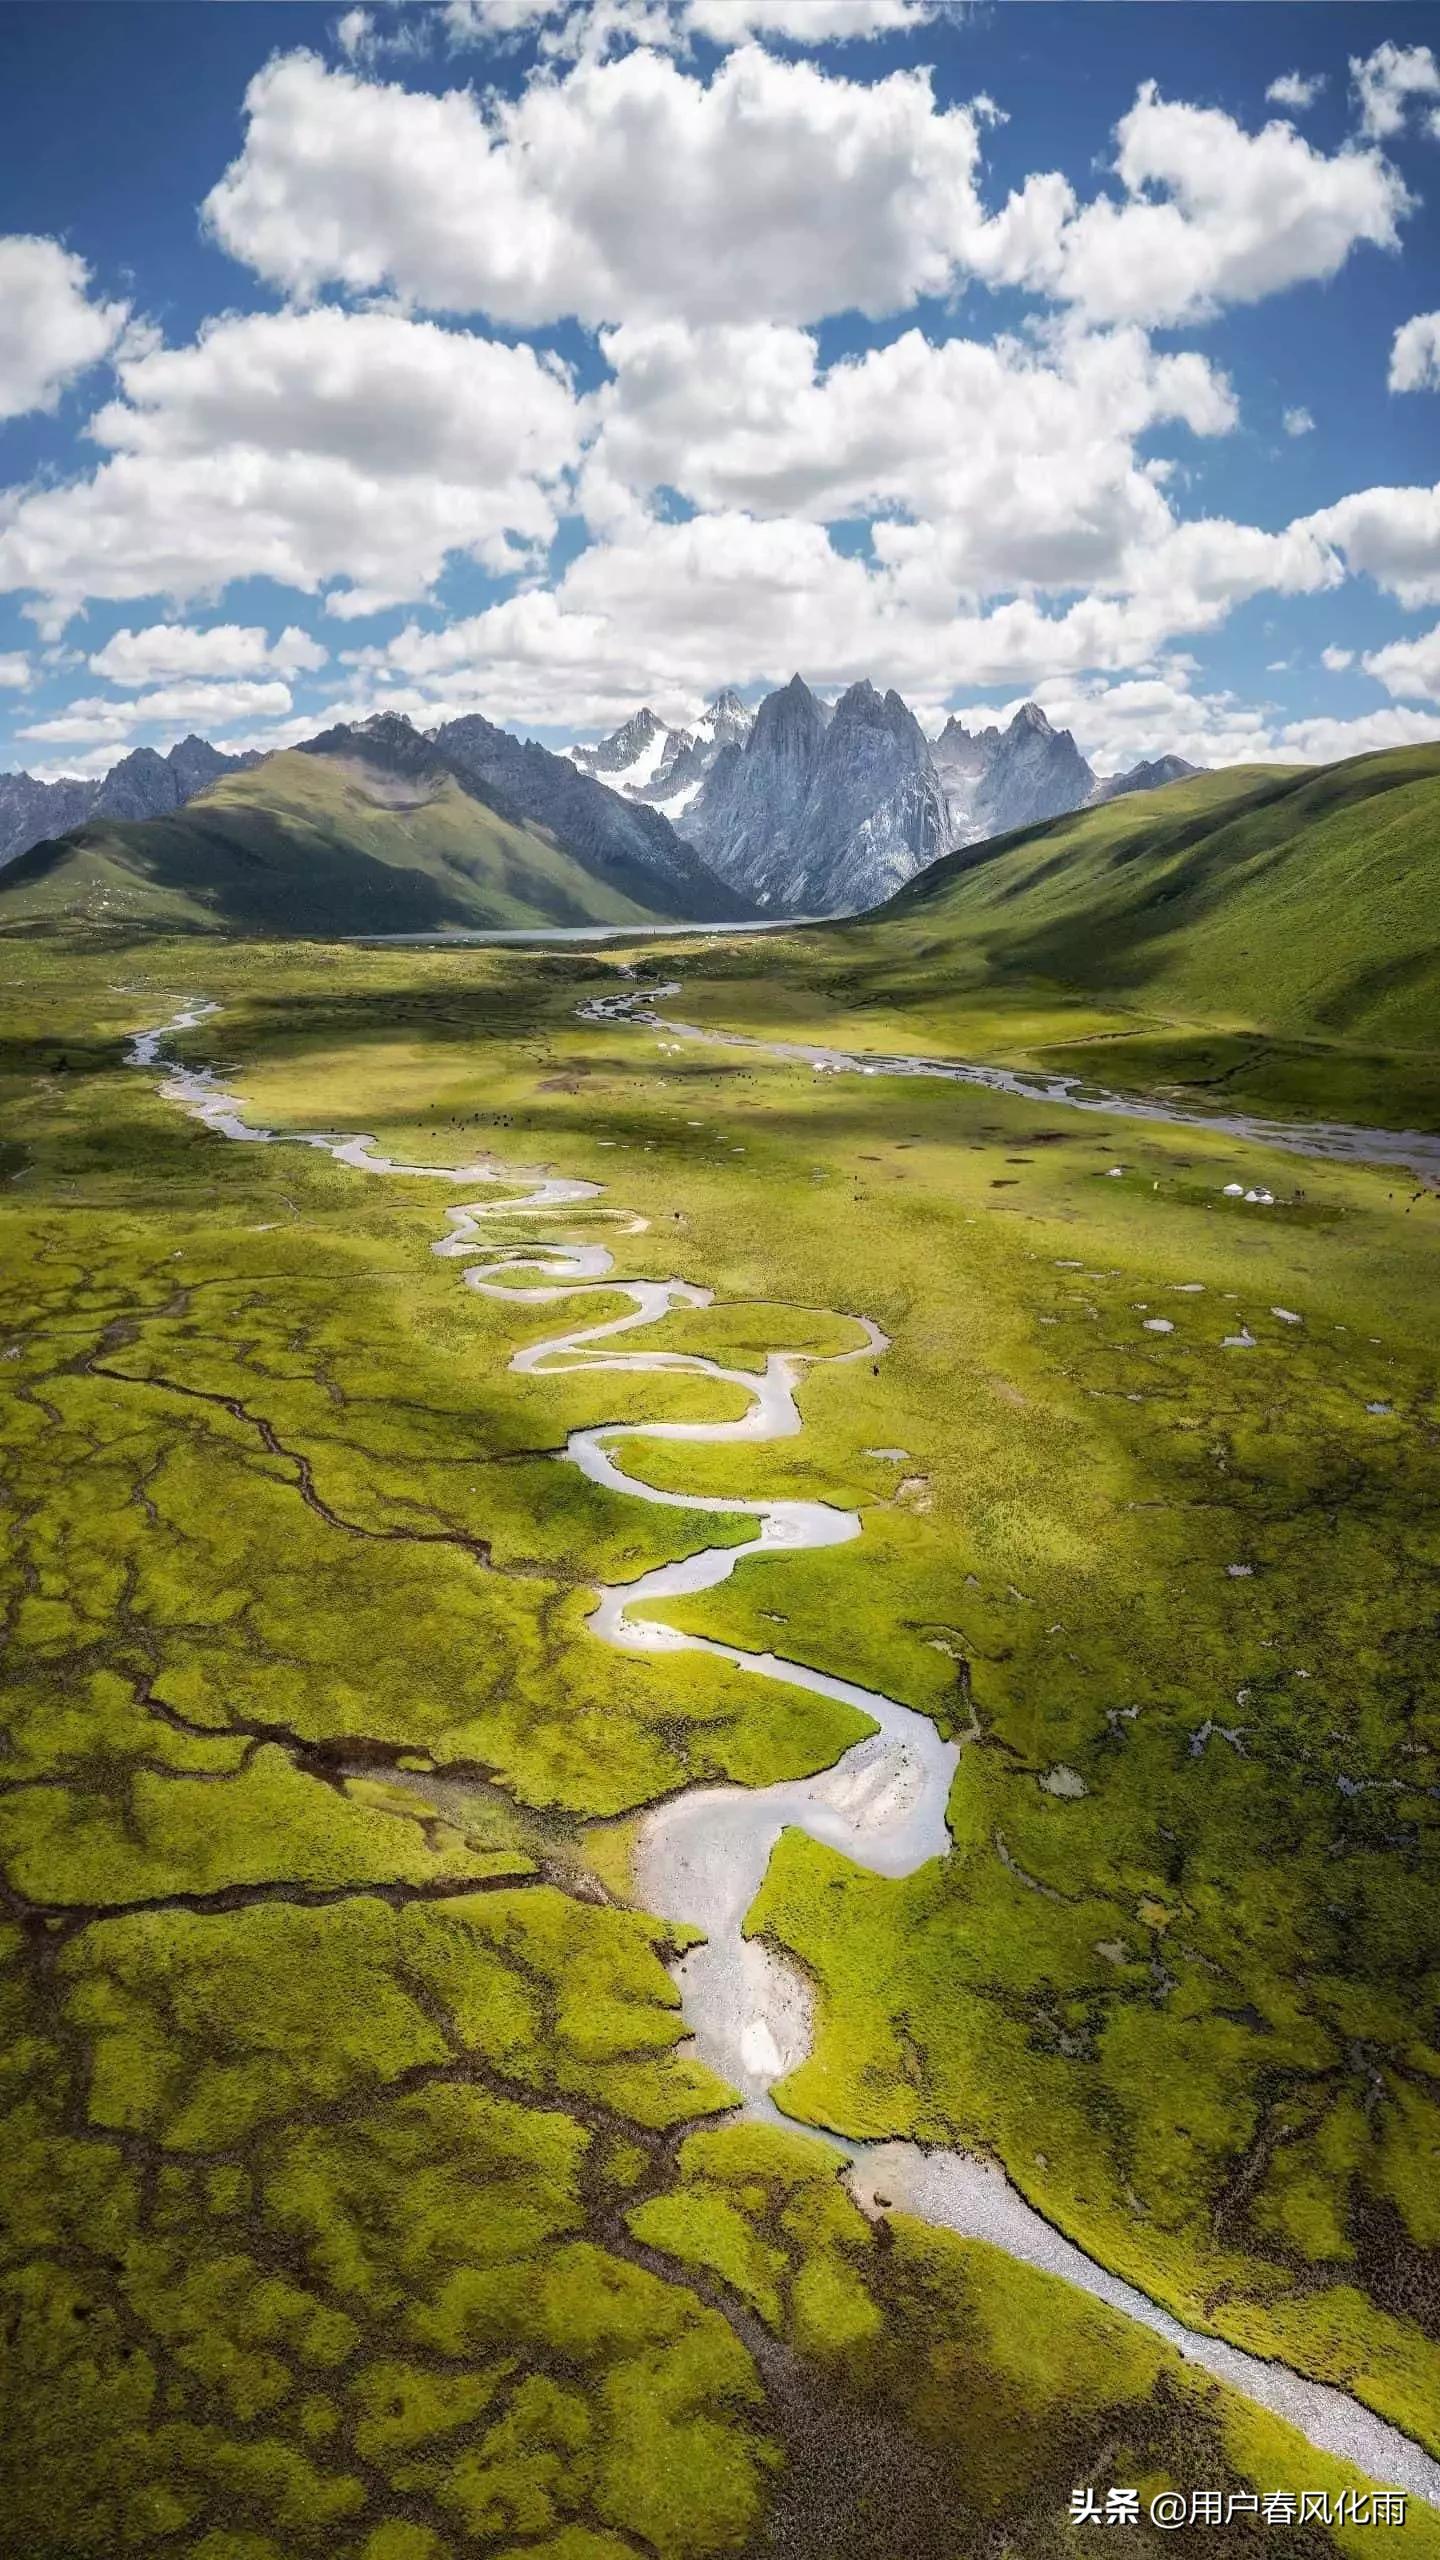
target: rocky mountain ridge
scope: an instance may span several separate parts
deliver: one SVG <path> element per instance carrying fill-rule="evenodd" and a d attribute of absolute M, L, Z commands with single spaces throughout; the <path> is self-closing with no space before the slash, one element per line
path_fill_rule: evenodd
<path fill-rule="evenodd" d="M 301 752 L 359 760 L 417 784 L 449 778 L 507 822 L 539 827 L 587 870 L 642 905 L 703 922 L 741 919 L 752 911 L 704 862 L 689 841 L 679 836 L 659 809 L 635 803 L 534 741 L 523 742 L 478 714 L 463 715 L 425 733 L 400 713 L 381 712 L 360 723 L 342 724 L 305 743 Z"/>
<path fill-rule="evenodd" d="M 712 868 L 767 914 L 851 913 L 879 902 L 950 847 L 945 802 L 927 742 L 913 714 L 894 690 L 881 695 L 866 679 L 848 688 L 833 707 L 821 703 L 798 675 L 761 704 L 746 740 L 722 747 L 683 819 L 684 830 Z"/>
<path fill-rule="evenodd" d="M 47 783 L 24 772 L 0 773 L 0 865 L 45 839 L 66 834 L 93 819 L 142 820 L 171 814 L 224 773 L 251 768 L 263 759 L 255 752 L 229 756 L 192 732 L 163 755 L 148 747 L 132 751 L 96 780 L 64 776 Z"/>
<path fill-rule="evenodd" d="M 1133 791 L 1157 789 L 1196 770 L 1171 754 L 1099 780 L 1067 730 L 1056 730 L 1038 705 L 1025 703 L 1008 723 L 970 731 L 953 714 L 931 742 L 900 695 L 861 680 L 830 704 L 796 676 L 750 711 L 732 689 L 720 692 L 692 727 L 674 728 L 645 706 L 600 742 L 555 753 L 471 713 L 427 732 L 389 711 L 323 732 L 301 751 L 356 756 L 399 779 L 448 774 L 506 819 L 548 829 L 558 845 L 644 904 L 664 885 L 697 920 L 857 912 L 882 901 L 938 857 Z M 143 821 L 173 814 L 222 775 L 262 763 L 260 754 L 228 755 L 193 734 L 162 755 L 146 747 L 123 758 L 99 781 L 0 774 L 0 863 L 95 820 Z"/>
<path fill-rule="evenodd" d="M 276 750 L 243 772 L 227 772 L 176 810 L 152 818 L 93 818 L 27 849 L 0 872 L 4 921 L 46 927 L 75 921 L 94 931 L 154 930 L 331 939 L 348 935 L 678 926 L 741 920 L 747 912 L 736 891 L 719 881 L 656 811 L 636 807 L 540 747 L 527 747 L 481 719 L 458 720 L 429 735 L 395 712 L 336 724 L 303 744 Z"/>
<path fill-rule="evenodd" d="M 1096 783 L 1090 796 L 1092 803 L 1099 804 L 1130 793 L 1154 790 L 1191 777 L 1202 769 L 1173 754 L 1166 754 L 1156 759 L 1141 761 L 1127 771 Z"/>
<path fill-rule="evenodd" d="M 361 722 L 337 724 L 298 745 L 296 752 L 354 763 L 388 779 L 392 806 L 412 794 L 416 805 L 448 779 L 509 824 L 538 827 L 586 872 L 644 910 L 700 921 L 741 920 L 753 911 L 733 888 L 714 875 L 658 808 L 638 805 L 536 743 L 523 742 L 475 714 L 426 733 L 398 713 L 380 712 Z M 0 864 L 97 822 L 141 823 L 173 815 L 222 776 L 259 767 L 268 760 L 256 751 L 230 756 L 192 734 L 163 756 L 148 747 L 133 752 L 96 783 L 73 777 L 46 784 L 24 774 L 0 775 Z"/>
<path fill-rule="evenodd" d="M 1038 704 L 1025 703 L 1003 731 L 994 727 L 970 734 L 957 719 L 950 718 L 935 745 L 935 762 L 945 795 L 952 850 L 1065 814 L 1087 802 L 1096 788 L 1096 777 L 1068 730 L 1055 730 Z"/>
<path fill-rule="evenodd" d="M 595 745 L 570 748 L 570 761 L 631 799 L 660 808 L 735 891 L 772 914 L 850 913 L 880 902 L 938 857 L 1129 791 L 1154 789 L 1195 769 L 1166 756 L 1100 781 L 1068 730 L 1056 730 L 1038 704 L 1025 703 L 1008 723 L 970 731 L 952 714 L 932 743 L 900 696 L 863 681 L 829 704 L 796 676 L 748 713 L 732 691 L 721 694 L 693 733 L 671 729 L 647 706 Z"/>

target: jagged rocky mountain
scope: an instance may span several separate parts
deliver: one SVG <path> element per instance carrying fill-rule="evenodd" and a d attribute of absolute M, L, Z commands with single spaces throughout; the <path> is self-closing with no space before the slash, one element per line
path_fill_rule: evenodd
<path fill-rule="evenodd" d="M 0 773 L 0 864 L 10 861 L 43 839 L 65 834 L 85 820 L 94 805 L 97 784 L 72 777 L 43 782 L 23 772 Z"/>
<path fill-rule="evenodd" d="M 1192 776 L 1201 769 L 1173 754 L 1166 754 L 1157 759 L 1140 762 L 1126 772 L 1097 782 L 1090 796 L 1093 803 L 1102 803 L 1127 794 L 1155 790 Z"/>
<path fill-rule="evenodd" d="M 888 895 L 950 847 L 944 799 L 924 734 L 898 693 L 879 694 L 867 680 L 850 687 L 832 708 L 821 703 L 798 675 L 762 703 L 746 740 L 722 747 L 682 824 L 709 864 L 765 913 L 855 913 Z"/>
<path fill-rule="evenodd" d="M 434 745 L 466 788 L 483 792 L 501 812 L 547 830 L 588 868 L 600 871 L 639 902 L 702 921 L 739 920 L 754 911 L 675 829 L 661 807 L 633 801 L 533 741 L 523 742 L 474 713 L 450 721 L 431 733 Z M 657 901 L 657 886 L 667 893 Z"/>
<path fill-rule="evenodd" d="M 636 807 L 542 748 L 528 747 L 476 717 L 427 735 L 402 716 L 383 712 L 363 722 L 338 724 L 303 745 L 254 760 L 252 770 L 225 773 L 179 808 L 146 819 L 100 816 L 30 847 L 0 873 L 0 901 L 8 919 L 44 927 L 66 920 L 101 929 L 304 935 L 660 925 L 742 919 L 749 911 L 654 810 Z"/>
<path fill-rule="evenodd" d="M 853 912 L 877 903 L 941 855 L 1130 791 L 1157 788 L 1193 769 L 1169 756 L 1100 782 L 1068 731 L 1055 729 L 1037 704 L 1025 704 L 1008 724 L 970 731 L 952 716 L 931 745 L 900 696 L 859 682 L 830 706 L 796 676 L 749 714 L 733 693 L 722 693 L 693 731 L 672 730 L 646 707 L 595 746 L 571 748 L 572 763 L 638 802 L 660 808 L 735 891 L 771 915 Z"/>
<path fill-rule="evenodd" d="M 570 758 L 580 770 L 615 787 L 636 793 L 651 786 L 668 742 L 675 734 L 646 706 L 637 711 L 616 730 L 592 747 L 576 747 L 570 750 Z"/>
<path fill-rule="evenodd" d="M 1068 730 L 1056 731 L 1038 705 L 1025 703 L 1003 731 L 993 726 L 972 735 L 952 717 L 935 744 L 935 760 L 945 793 L 952 848 L 981 841 L 1067 813 L 1087 802 L 1097 779 Z"/>
<path fill-rule="evenodd" d="M 307 743 L 309 753 L 362 759 L 369 773 L 455 783 L 510 824 L 542 829 L 562 852 L 638 907 L 704 921 L 860 911 L 880 902 L 940 856 L 1129 792 L 1158 789 L 1196 769 L 1168 755 L 1099 781 L 1067 730 L 1056 730 L 1036 704 L 1025 704 L 1007 724 L 970 731 L 952 715 L 932 744 L 899 694 L 860 681 L 829 705 L 796 676 L 750 712 L 733 691 L 721 692 L 692 726 L 675 729 L 644 707 L 600 743 L 557 754 L 471 713 L 425 733 L 394 712 L 334 729 Z M 230 756 L 192 734 L 163 755 L 145 747 L 125 757 L 99 781 L 0 775 L 0 863 L 94 822 L 142 823 L 173 815 L 220 777 L 262 764 L 258 753 Z"/>
<path fill-rule="evenodd" d="M 93 819 L 143 820 L 171 814 L 224 773 L 250 768 L 261 760 L 257 754 L 227 755 L 192 733 L 163 755 L 146 747 L 132 752 L 94 781 L 66 776 L 47 783 L 22 772 L 0 774 L 0 865 L 47 838 L 58 837 Z"/>
<path fill-rule="evenodd" d="M 691 727 L 670 727 L 646 706 L 596 745 L 571 747 L 569 756 L 579 770 L 657 809 L 677 826 L 695 798 L 722 748 L 744 743 L 755 718 L 732 689 L 723 690 Z"/>
<path fill-rule="evenodd" d="M 637 804 L 533 741 L 523 742 L 478 714 L 465 715 L 424 733 L 399 713 L 379 713 L 364 722 L 332 729 L 305 743 L 304 752 L 341 759 L 348 755 L 409 781 L 450 779 L 509 823 L 539 827 L 586 869 L 644 908 L 702 921 L 737 920 L 752 912 L 676 832 L 659 809 Z"/>
<path fill-rule="evenodd" d="M 952 715 L 934 743 L 933 754 L 946 799 L 953 850 L 1134 792 L 1155 790 L 1199 770 L 1176 755 L 1165 755 L 1110 778 L 1098 778 L 1067 730 L 1056 731 L 1038 705 L 1026 703 L 1003 730 L 993 726 L 971 733 Z"/>

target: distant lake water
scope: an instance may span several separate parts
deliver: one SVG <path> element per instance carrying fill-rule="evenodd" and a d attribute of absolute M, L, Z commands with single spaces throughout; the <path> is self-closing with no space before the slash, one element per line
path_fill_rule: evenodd
<path fill-rule="evenodd" d="M 474 944 L 584 943 L 633 940 L 644 937 L 710 937 L 746 933 L 794 930 L 821 920 L 804 916 L 779 919 L 747 919 L 733 922 L 617 925 L 547 926 L 498 929 L 438 929 L 434 931 L 357 935 L 340 939 L 363 946 L 393 945 L 443 947 Z"/>

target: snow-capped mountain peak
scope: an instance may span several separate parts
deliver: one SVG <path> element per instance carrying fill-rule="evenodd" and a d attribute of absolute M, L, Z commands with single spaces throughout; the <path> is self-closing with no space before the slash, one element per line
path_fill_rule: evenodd
<path fill-rule="evenodd" d="M 674 823 L 694 800 L 715 758 L 725 746 L 743 744 L 755 718 L 732 689 L 724 689 L 689 726 L 668 725 L 647 706 L 636 711 L 621 726 L 596 743 L 573 746 L 567 751 L 572 762 L 582 771 L 629 797 L 659 808 Z"/>
<path fill-rule="evenodd" d="M 620 727 L 592 746 L 574 746 L 568 752 L 571 760 L 582 771 L 631 796 L 638 796 L 657 774 L 672 733 L 647 705 L 636 711 Z"/>

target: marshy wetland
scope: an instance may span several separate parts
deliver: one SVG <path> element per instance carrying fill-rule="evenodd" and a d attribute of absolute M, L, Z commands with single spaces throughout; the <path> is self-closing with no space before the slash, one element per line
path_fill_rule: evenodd
<path fill-rule="evenodd" d="M 1267 2359 L 1384 2423 L 1350 2449 L 1421 2491 L 1396 2539 L 1429 2550 L 1440 2375 L 1434 1983 L 1435 1196 L 1386 1165 L 1308 1159 L 1202 1121 L 1182 1126 L 940 1079 L 829 1075 L 613 1016 L 624 955 L 134 949 L 76 953 L 7 948 L 5 1471 L 14 1660 L 0 1815 L 8 1919 L 7 2392 L 23 2454 L 7 2493 L 27 2560 L 128 2550 L 206 2560 L 436 2560 L 474 2550 L 572 2560 L 769 2551 L 890 2560 L 1065 2549 L 1077 2482 L 1336 2488 L 1356 2475 L 1143 2325 L 1013 2251 L 1021 2222 L 1242 2359 Z M 246 1121 L 320 1147 L 228 1145 L 215 1089 L 127 1065 L 137 1036 L 186 1012 L 165 1053 L 238 1094 Z M 771 1002 L 754 956 L 699 990 L 699 1020 L 792 1031 L 804 990 Z M 943 2180 L 914 2147 L 986 2163 L 992 2238 L 945 2230 Z M 1376 2529 L 1309 2526 L 1296 2547 L 1375 2546 Z M 720 1870 L 730 1822 L 760 1860 Z M 704 1873 L 747 1886 L 709 1910 Z"/>

